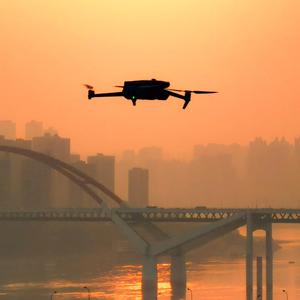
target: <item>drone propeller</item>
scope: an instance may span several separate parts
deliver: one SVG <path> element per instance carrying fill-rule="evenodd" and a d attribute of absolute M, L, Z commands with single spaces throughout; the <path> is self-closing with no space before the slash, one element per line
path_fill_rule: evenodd
<path fill-rule="evenodd" d="M 117 85 L 113 87 L 122 88 L 125 86 L 121 86 Z"/>
<path fill-rule="evenodd" d="M 206 94 L 217 93 L 219 92 L 213 91 L 199 91 L 195 90 L 193 91 L 189 91 L 196 94 Z"/>
<path fill-rule="evenodd" d="M 173 89 L 169 89 L 167 90 L 181 92 L 186 92 L 198 94 L 205 94 L 218 93 L 215 91 L 207 91 L 191 90 L 187 90 Z"/>
<path fill-rule="evenodd" d="M 94 89 L 93 86 L 87 84 L 83 84 L 83 86 L 84 86 L 89 90 L 93 90 Z"/>

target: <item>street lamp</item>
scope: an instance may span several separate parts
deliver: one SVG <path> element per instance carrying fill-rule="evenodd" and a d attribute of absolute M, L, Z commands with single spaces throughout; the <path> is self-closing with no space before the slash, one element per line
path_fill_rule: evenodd
<path fill-rule="evenodd" d="M 286 299 L 288 300 L 288 294 L 287 290 L 283 289 L 282 292 L 286 294 Z"/>
<path fill-rule="evenodd" d="M 51 300 L 53 300 L 53 297 L 55 293 L 56 295 L 57 291 L 53 291 L 55 292 L 52 292 L 51 296 Z"/>
<path fill-rule="evenodd" d="M 90 289 L 86 286 L 82 287 L 87 290 L 88 294 L 88 299 L 90 300 Z"/>
<path fill-rule="evenodd" d="M 191 300 L 193 300 L 193 294 L 191 289 L 189 288 L 187 288 L 188 292 L 189 290 L 191 295 Z"/>

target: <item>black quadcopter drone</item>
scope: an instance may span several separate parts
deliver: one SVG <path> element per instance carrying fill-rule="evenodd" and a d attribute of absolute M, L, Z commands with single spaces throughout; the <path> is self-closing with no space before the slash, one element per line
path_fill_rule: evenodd
<path fill-rule="evenodd" d="M 199 94 L 205 94 L 218 93 L 214 91 L 183 90 L 169 89 L 170 84 L 169 82 L 153 79 L 150 80 L 125 81 L 123 86 L 115 86 L 123 89 L 122 92 L 100 93 L 95 93 L 93 87 L 90 85 L 85 84 L 84 86 L 88 89 L 88 100 L 97 97 L 113 97 L 122 96 L 131 101 L 135 107 L 137 100 L 167 100 L 169 96 L 173 96 L 184 100 L 183 110 L 185 109 L 190 102 L 192 93 Z M 184 92 L 184 95 L 177 93 L 175 92 Z"/>

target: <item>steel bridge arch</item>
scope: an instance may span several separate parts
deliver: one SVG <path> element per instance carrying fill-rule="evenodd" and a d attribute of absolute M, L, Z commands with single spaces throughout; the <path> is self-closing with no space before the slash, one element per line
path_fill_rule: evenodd
<path fill-rule="evenodd" d="M 4 145 L 0 145 L 0 152 L 11 153 L 24 156 L 47 165 L 69 179 L 73 182 L 88 194 L 96 201 L 111 220 L 127 237 L 137 248 L 141 253 L 145 253 L 150 245 L 129 225 L 119 216 L 118 209 L 123 208 L 129 207 L 128 206 L 125 201 L 111 191 L 102 184 L 90 176 L 67 163 L 42 153 L 31 150 L 18 147 Z M 107 196 L 109 200 L 117 204 L 117 211 L 115 207 L 110 207 L 105 199 L 101 198 L 97 193 L 98 190 Z M 152 223 L 147 224 L 152 228 L 155 227 Z"/>
<path fill-rule="evenodd" d="M 34 160 L 45 164 L 59 173 L 66 177 L 78 186 L 88 194 L 102 207 L 108 209 L 108 203 L 98 195 L 95 191 L 100 191 L 103 193 L 119 207 L 127 207 L 127 203 L 118 196 L 106 187 L 101 183 L 78 169 L 67 163 L 55 158 L 45 154 L 35 151 L 23 148 L 17 147 L 12 146 L 0 145 L 0 152 L 11 153 L 27 157 Z"/>

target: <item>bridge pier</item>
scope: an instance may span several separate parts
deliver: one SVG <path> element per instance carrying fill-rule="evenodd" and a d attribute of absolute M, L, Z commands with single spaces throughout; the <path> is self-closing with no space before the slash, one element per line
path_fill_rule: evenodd
<path fill-rule="evenodd" d="M 143 300 L 156 300 L 157 298 L 157 261 L 156 257 L 152 256 L 144 256 L 143 260 L 142 277 L 142 292 Z"/>
<path fill-rule="evenodd" d="M 186 272 L 185 255 L 180 251 L 177 252 L 171 255 L 171 262 L 170 279 L 172 290 L 172 300 L 176 300 L 185 299 L 186 297 Z"/>
<path fill-rule="evenodd" d="M 263 257 L 259 256 L 257 258 L 257 287 L 256 292 L 257 296 L 257 300 L 262 300 L 263 298 L 263 287 L 262 283 L 263 279 L 262 276 L 263 272 L 262 267 L 262 258 Z"/>
<path fill-rule="evenodd" d="M 273 258 L 272 239 L 272 223 L 268 222 L 265 226 L 266 236 L 266 299 L 268 300 L 272 300 L 273 298 Z"/>
<path fill-rule="evenodd" d="M 253 300 L 253 219 L 252 214 L 248 213 L 247 216 L 247 234 L 246 239 L 247 237 L 246 248 L 246 299 L 249 300 Z"/>
<path fill-rule="evenodd" d="M 246 261 L 246 300 L 253 300 L 253 232 L 258 229 L 262 229 L 266 232 L 265 239 L 266 272 L 266 300 L 273 300 L 273 259 L 272 236 L 272 224 L 269 220 L 265 220 L 262 222 L 258 221 L 253 214 L 249 213 L 247 215 L 247 238 Z M 263 299 L 262 290 L 262 258 L 258 258 L 257 263 L 257 299 Z"/>

